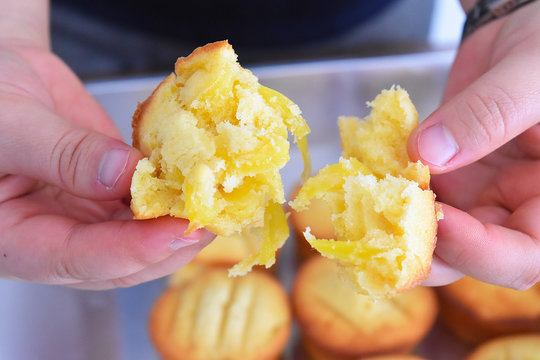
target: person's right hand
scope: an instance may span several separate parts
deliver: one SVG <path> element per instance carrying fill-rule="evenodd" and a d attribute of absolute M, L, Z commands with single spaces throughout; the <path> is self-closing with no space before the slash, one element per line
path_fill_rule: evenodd
<path fill-rule="evenodd" d="M 15 0 L 0 0 L 0 128 L 0 242 L 0 277 L 94 289 L 133 285 L 169 274 L 183 266 L 207 244 L 214 236 L 202 230 L 184 237 L 187 221 L 168 217 L 141 221 L 131 220 L 131 213 L 124 199 L 129 196 L 131 178 L 137 162 L 142 156 L 138 151 L 122 142 L 120 134 L 106 113 L 87 92 L 82 84 L 63 62 L 50 52 L 48 46 L 46 1 L 34 2 L 26 8 L 26 3 Z"/>
<path fill-rule="evenodd" d="M 524 6 L 505 16 L 481 27 L 464 40 L 459 49 L 449 77 L 442 105 L 423 122 L 409 138 L 409 155 L 428 164 L 435 175 L 432 179 L 432 185 L 437 197 L 443 204 L 444 219 L 439 222 L 438 237 L 431 277 L 423 285 L 442 285 L 460 278 L 465 274 L 488 283 L 519 289 L 527 289 L 540 280 L 540 71 L 538 65 L 540 58 L 540 2 L 536 1 Z"/>

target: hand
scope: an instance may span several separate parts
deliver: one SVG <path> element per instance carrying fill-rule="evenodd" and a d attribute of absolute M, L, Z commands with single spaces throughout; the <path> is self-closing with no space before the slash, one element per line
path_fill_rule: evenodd
<path fill-rule="evenodd" d="M 419 126 L 409 139 L 409 155 L 429 165 L 433 174 L 432 185 L 438 200 L 443 203 L 444 220 L 440 221 L 432 273 L 425 285 L 441 285 L 456 280 L 465 274 L 486 282 L 518 289 L 526 289 L 540 280 L 540 124 L 540 69 L 538 65 L 540 58 L 540 2 L 533 2 L 479 29 L 468 37 L 461 46 L 451 70 L 442 105 Z"/>
<path fill-rule="evenodd" d="M 168 218 L 141 221 L 131 220 L 131 213 L 124 199 L 129 196 L 131 177 L 141 154 L 121 141 L 121 136 L 105 112 L 86 91 L 81 83 L 65 64 L 51 53 L 42 41 L 27 37 L 0 39 L 0 161 L 0 277 L 94 289 L 133 285 L 171 273 L 185 264 L 212 239 L 212 235 L 204 231 L 199 231 L 186 237 L 187 220 Z M 7 5 L 17 6 L 17 2 L 8 0 Z"/>

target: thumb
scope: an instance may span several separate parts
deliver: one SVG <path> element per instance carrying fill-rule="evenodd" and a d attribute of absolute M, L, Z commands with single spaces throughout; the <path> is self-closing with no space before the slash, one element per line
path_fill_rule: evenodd
<path fill-rule="evenodd" d="M 0 172 L 23 175 L 55 185 L 73 194 L 88 198 L 103 200 L 122 198 L 128 194 L 132 175 L 137 162 L 142 157 L 138 151 L 118 140 L 97 132 L 83 128 L 60 117 L 41 104 L 21 96 L 6 96 L 1 96 L 0 105 L 4 110 L 0 118 L 0 126 L 3 130 L 0 134 L 0 153 L 10 155 L 0 157 Z"/>
<path fill-rule="evenodd" d="M 540 77 L 540 70 L 531 65 L 530 59 L 516 56 L 506 58 L 444 104 L 419 125 L 409 138 L 408 149 L 410 157 L 415 160 L 420 160 L 429 165 L 433 173 L 443 173 L 469 164 L 483 157 L 501 146 L 535 124 L 540 117 L 540 97 L 536 88 Z"/>

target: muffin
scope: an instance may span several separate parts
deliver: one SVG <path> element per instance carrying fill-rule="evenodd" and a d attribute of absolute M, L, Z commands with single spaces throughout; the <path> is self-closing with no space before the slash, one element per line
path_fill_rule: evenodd
<path fill-rule="evenodd" d="M 424 360 L 426 359 L 415 355 L 407 354 L 392 354 L 390 355 L 385 355 L 372 357 L 362 358 L 357 360 Z"/>
<path fill-rule="evenodd" d="M 305 211 L 298 212 L 291 208 L 289 218 L 295 236 L 297 255 L 301 261 L 319 253 L 306 241 L 303 233 L 309 226 L 311 234 L 317 238 L 330 239 L 335 239 L 333 227 L 331 220 L 331 213 L 329 207 L 323 200 L 317 199 L 313 199 Z M 293 192 L 291 198 L 295 198 L 302 185 L 298 185 Z"/>
<path fill-rule="evenodd" d="M 518 335 L 502 337 L 491 340 L 481 345 L 470 354 L 465 360 L 540 360 L 540 334 L 527 334 L 525 335 Z"/>
<path fill-rule="evenodd" d="M 279 171 L 289 161 L 288 131 L 292 133 L 303 154 L 305 167 L 304 174 L 309 174 L 310 168 L 306 137 L 310 131 L 297 105 L 281 94 L 259 84 L 256 77 L 238 64 L 235 52 L 225 40 L 199 47 L 188 57 L 177 59 L 174 72 L 161 82 L 148 99 L 139 104 L 133 118 L 133 144 L 145 157 L 139 161 L 132 180 L 131 193 L 132 197 L 131 208 L 136 219 L 144 219 L 168 215 L 189 219 L 188 233 L 203 227 L 221 236 L 232 236 L 248 231 L 259 231 L 263 237 L 259 248 L 231 270 L 232 275 L 244 274 L 257 264 L 269 267 L 275 262 L 275 252 L 283 245 L 289 234 L 286 217 L 281 205 L 285 202 L 282 180 Z"/>
<path fill-rule="evenodd" d="M 437 289 L 441 307 L 441 319 L 445 325 L 453 331 L 460 339 L 469 344 L 477 344 L 491 338 L 509 334 L 531 332 L 540 332 L 540 283 L 524 291 L 515 290 L 489 284 L 467 277 L 456 282 Z"/>
<path fill-rule="evenodd" d="M 232 266 L 256 251 L 260 244 L 261 234 L 246 231 L 241 234 L 234 235 L 226 237 L 224 236 L 218 236 L 195 257 L 192 261 L 193 262 L 204 264 L 211 266 L 221 266 L 228 267 Z"/>
<path fill-rule="evenodd" d="M 433 192 L 427 189 L 429 184 L 429 168 L 418 162 L 411 162 L 407 155 L 406 144 L 409 134 L 418 123 L 418 117 L 415 108 L 405 90 L 395 87 L 385 90 L 371 103 L 372 113 L 363 120 L 351 117 L 339 119 L 343 150 L 343 156 L 338 163 L 325 167 L 315 176 L 306 181 L 290 205 L 297 212 L 305 211 L 314 199 L 321 199 L 327 203 L 331 212 L 331 219 L 337 240 L 316 238 L 308 227 L 303 234 L 310 245 L 323 255 L 338 262 L 342 275 L 348 279 L 357 291 L 375 298 L 388 297 L 416 286 L 429 275 L 436 239 L 437 221 L 441 214 L 435 204 Z"/>
<path fill-rule="evenodd" d="M 172 274 L 168 278 L 168 283 L 174 287 L 200 274 L 210 268 L 229 268 L 243 259 L 248 256 L 257 249 L 260 241 L 260 236 L 249 232 L 239 235 L 235 235 L 227 237 L 221 236 L 216 236 L 216 238 L 193 258 L 191 262 Z M 271 274 L 274 267 L 268 270 Z"/>
<path fill-rule="evenodd" d="M 204 273 L 211 269 L 211 267 L 203 263 L 197 262 L 192 261 L 173 273 L 167 277 L 167 286 L 176 287 L 180 287 L 184 285 L 195 278 L 200 277 Z"/>
<path fill-rule="evenodd" d="M 329 259 L 318 256 L 310 259 L 301 266 L 294 283 L 292 299 L 293 312 L 299 325 L 303 344 L 307 352 L 316 360 L 350 360 L 370 356 L 408 352 L 425 337 L 432 326 L 437 314 L 437 301 L 434 293 L 430 288 L 418 287 L 389 299 L 382 299 L 375 302 L 367 296 L 355 292 L 348 282 L 339 279 L 337 264 Z"/>
<path fill-rule="evenodd" d="M 286 293 L 282 287 L 274 278 L 261 272 L 253 272 L 241 277 L 228 277 L 225 269 L 208 269 L 203 273 L 175 287 L 170 287 L 157 301 L 152 309 L 149 322 L 151 339 L 160 355 L 167 360 L 255 360 L 276 359 L 282 352 L 289 338 L 291 325 L 291 315 Z"/>

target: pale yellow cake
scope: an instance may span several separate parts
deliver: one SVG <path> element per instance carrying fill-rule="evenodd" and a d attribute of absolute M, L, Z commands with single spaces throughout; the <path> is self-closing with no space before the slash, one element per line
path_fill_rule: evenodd
<path fill-rule="evenodd" d="M 395 177 L 402 176 L 407 179 L 417 182 L 422 189 L 428 189 L 430 180 L 429 168 L 418 161 L 414 162 L 410 161 L 407 151 L 407 141 L 410 134 L 418 124 L 418 113 L 407 92 L 399 87 L 393 87 L 388 90 L 383 90 L 372 102 L 367 103 L 371 109 L 371 113 L 363 119 L 352 116 L 341 116 L 338 122 L 342 144 L 344 158 L 354 157 L 366 165 L 375 176 L 382 178 L 389 174 Z"/>
<path fill-rule="evenodd" d="M 343 145 L 343 156 L 338 163 L 325 167 L 315 176 L 307 180 L 290 206 L 298 212 L 308 209 L 312 200 L 321 199 L 327 203 L 332 213 L 331 217 L 336 239 L 320 239 L 312 235 L 308 227 L 304 233 L 306 240 L 321 254 L 338 262 L 341 272 L 359 292 L 375 298 L 391 296 L 416 286 L 429 275 L 432 257 L 436 240 L 437 220 L 441 215 L 436 206 L 434 193 L 429 190 L 429 168 L 421 163 L 408 160 L 406 145 L 408 135 L 418 123 L 417 113 L 407 93 L 398 86 L 385 90 L 369 105 L 373 107 L 371 114 L 363 120 L 355 118 L 341 118 L 339 122 Z"/>
<path fill-rule="evenodd" d="M 247 230 L 242 233 L 229 236 L 218 236 L 195 257 L 192 261 L 193 262 L 204 264 L 211 266 L 220 266 L 231 267 L 245 258 L 256 252 L 260 244 L 260 239 L 262 236 L 261 231 L 249 231 Z"/>
<path fill-rule="evenodd" d="M 274 360 L 280 356 L 289 338 L 291 327 L 291 313 L 286 293 L 282 286 L 272 277 L 259 271 L 252 272 L 242 277 L 228 277 L 226 269 L 207 269 L 204 272 L 170 288 L 157 300 L 150 314 L 150 336 L 157 350 L 163 359 L 168 360 Z"/>
<path fill-rule="evenodd" d="M 497 338 L 484 343 L 474 350 L 465 360 L 540 360 L 540 333 L 535 334 L 517 335 Z"/>
<path fill-rule="evenodd" d="M 223 236 L 218 236 L 208 245 L 192 259 L 190 263 L 175 272 L 168 277 L 168 283 L 172 286 L 177 286 L 182 284 L 186 281 L 200 275 L 207 270 L 213 268 L 229 268 L 256 251 L 260 241 L 259 234 L 248 232 L 227 237 Z"/>
<path fill-rule="evenodd" d="M 238 64 L 236 54 L 226 40 L 200 47 L 187 57 L 177 59 L 174 72 L 162 81 L 149 98 L 140 104 L 133 118 L 133 144 L 146 156 L 138 164 L 132 181 L 131 192 L 132 197 L 131 208 L 136 219 L 144 219 L 168 215 L 189 219 L 188 233 L 203 227 L 221 236 L 231 236 L 258 228 L 263 237 L 256 250 L 231 270 L 232 275 L 244 274 L 254 265 L 260 264 L 269 267 L 275 262 L 275 252 L 282 246 L 289 234 L 286 217 L 281 205 L 285 202 L 282 180 L 279 171 L 289 161 L 288 131 L 292 133 L 304 157 L 304 176 L 310 173 L 306 136 L 310 132 L 298 107 L 283 95 L 259 84 L 256 77 Z"/>
<path fill-rule="evenodd" d="M 352 289 L 349 283 L 339 278 L 336 263 L 321 256 L 312 257 L 300 268 L 294 283 L 292 301 L 294 314 L 300 329 L 303 345 L 314 360 L 353 360 L 375 355 L 407 353 L 424 338 L 431 328 L 437 316 L 437 300 L 432 288 L 417 287 L 409 291 L 401 293 L 390 299 L 381 299 L 374 301 L 367 296 L 359 294 Z"/>
<path fill-rule="evenodd" d="M 469 344 L 478 344 L 492 338 L 511 334 L 540 333 L 540 282 L 527 290 L 521 291 L 502 287 L 482 282 L 469 277 L 465 277 L 460 280 L 451 284 L 437 288 L 441 306 L 441 321 L 463 341 Z"/>

